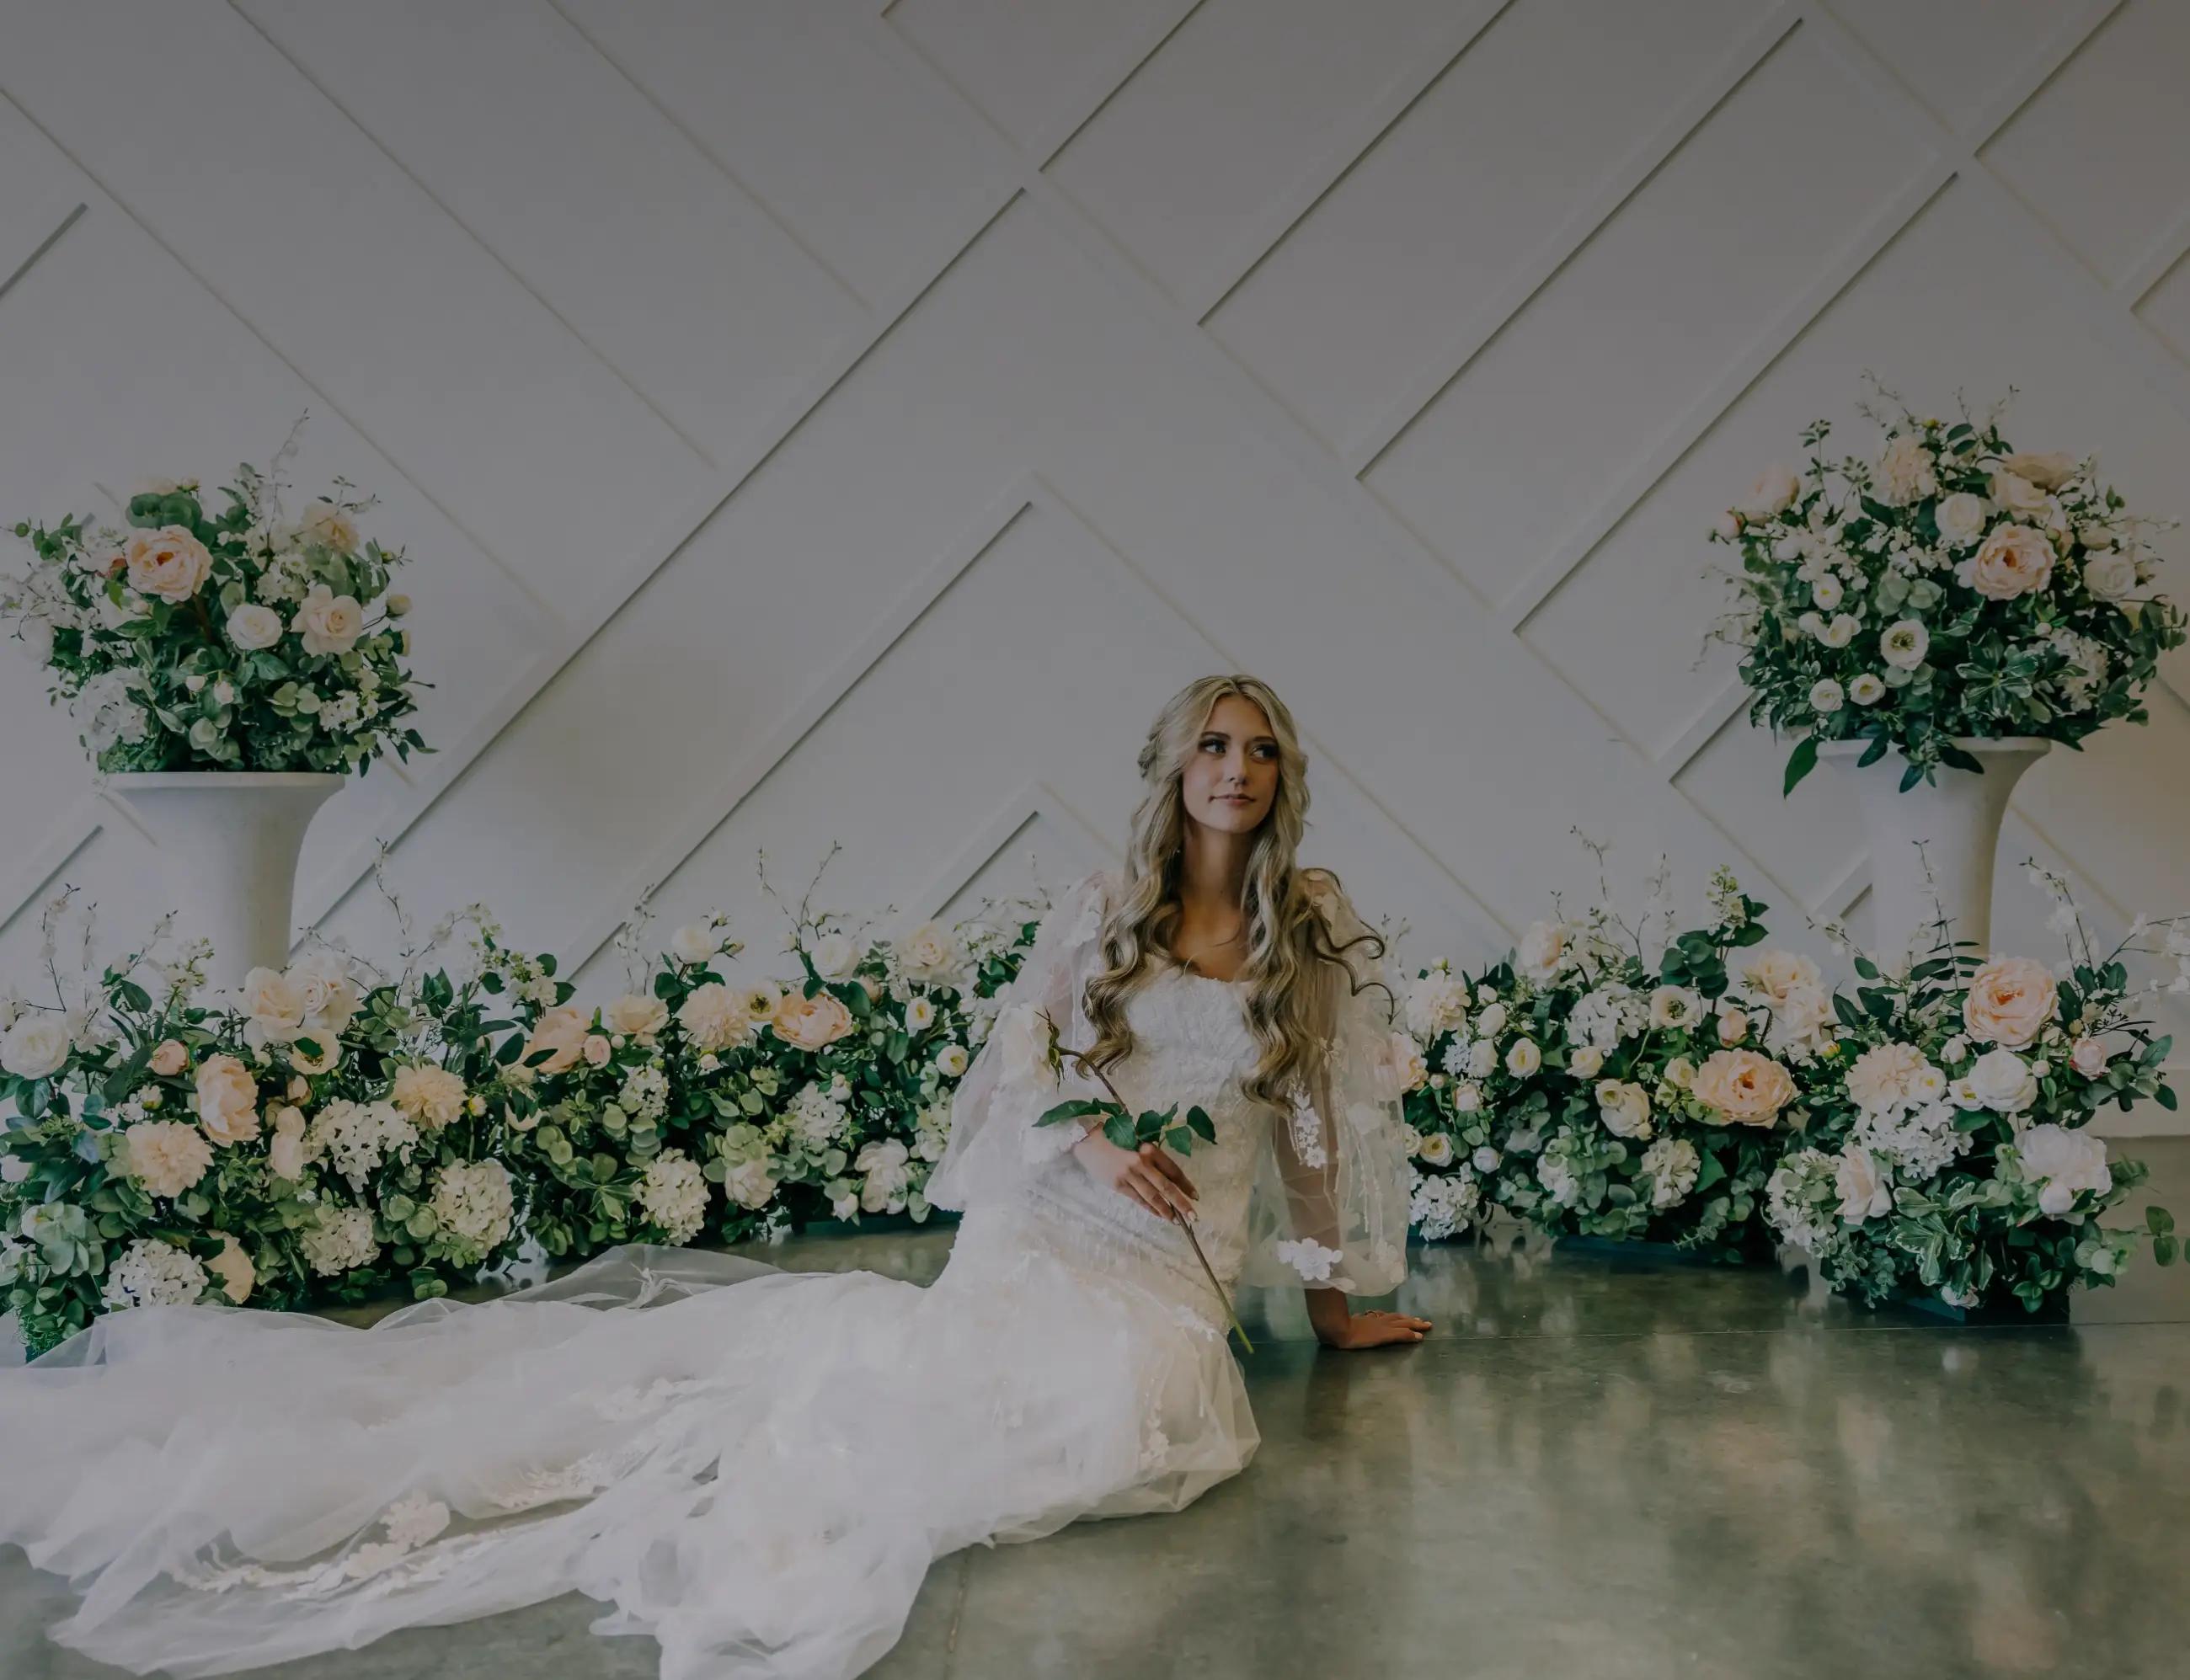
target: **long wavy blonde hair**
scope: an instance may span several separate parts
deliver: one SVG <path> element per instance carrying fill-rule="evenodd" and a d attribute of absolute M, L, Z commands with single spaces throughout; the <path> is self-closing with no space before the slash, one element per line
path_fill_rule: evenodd
<path fill-rule="evenodd" d="M 1086 1056 L 1104 1068 L 1130 1055 L 1135 1041 L 1125 1012 L 1127 998 L 1152 978 L 1157 952 L 1168 953 L 1181 919 L 1180 884 L 1186 821 L 1182 781 L 1217 703 L 1234 693 L 1261 709 L 1278 745 L 1280 768 L 1272 807 L 1253 834 L 1243 893 L 1248 952 L 1240 978 L 1246 981 L 1244 1014 L 1262 1053 L 1241 1086 L 1251 1100 L 1285 1106 L 1296 1080 L 1311 1076 L 1330 1036 L 1341 983 L 1353 994 L 1365 989 L 1344 953 L 1365 943 L 1371 963 L 1384 955 L 1385 942 L 1352 917 L 1336 876 L 1325 868 L 1301 869 L 1296 863 L 1309 803 L 1305 756 L 1290 710 L 1267 684 L 1247 674 L 1199 677 L 1166 703 L 1150 729 L 1138 761 L 1147 789 L 1135 812 L 1121 892 L 1105 916 L 1099 944 L 1104 964 L 1086 983 L 1083 1004 L 1097 1036 Z M 1333 936 L 1333 926 L 1359 928 L 1342 942 Z"/>

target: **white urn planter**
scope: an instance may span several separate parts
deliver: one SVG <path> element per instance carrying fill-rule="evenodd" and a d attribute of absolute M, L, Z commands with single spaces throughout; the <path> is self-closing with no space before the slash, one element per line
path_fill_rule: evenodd
<path fill-rule="evenodd" d="M 1935 768 L 1933 782 L 1919 781 L 1904 793 L 1898 789 L 1908 762 L 1892 748 L 1870 766 L 1858 766 L 1868 740 L 1820 743 L 1818 757 L 1851 781 L 1862 816 L 1871 862 L 1872 948 L 1881 961 L 1891 963 L 1912 953 L 1918 961 L 1929 955 L 1938 935 L 1932 925 L 1943 912 L 1955 942 L 1972 942 L 1979 953 L 1990 951 L 1989 917 L 1996 843 L 2011 794 L 2023 773 L 2049 751 L 2054 743 L 2042 737 L 1957 740 L 1955 744 L 1983 763 L 1983 774 L 1943 766 Z"/>
<path fill-rule="evenodd" d="M 214 957 L 207 978 L 217 987 L 235 987 L 251 967 L 286 965 L 291 945 L 295 870 L 304 836 L 318 809 L 346 783 L 343 775 L 316 772 L 117 772 L 106 778 L 105 795 L 120 804 L 155 840 L 165 883 L 186 928 L 212 940 Z"/>

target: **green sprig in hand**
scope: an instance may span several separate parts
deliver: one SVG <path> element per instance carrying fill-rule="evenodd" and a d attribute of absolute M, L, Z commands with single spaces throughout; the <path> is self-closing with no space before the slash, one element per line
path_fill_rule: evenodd
<path fill-rule="evenodd" d="M 1053 1083 L 1061 1082 L 1064 1058 L 1069 1058 L 1109 1091 L 1109 1098 L 1072 1098 L 1051 1106 L 1035 1120 L 1037 1126 L 1074 1123 L 1091 1131 L 1097 1129 L 1116 1147 L 1137 1152 L 1149 1147 L 1166 1148 L 1183 1157 L 1190 1156 L 1195 1139 L 1214 1145 L 1217 1136 L 1212 1121 L 1199 1105 L 1189 1106 L 1182 1119 L 1177 1103 L 1162 1111 L 1133 1111 L 1100 1069 L 1090 1063 L 1082 1053 L 1061 1045 L 1054 1022 L 1045 1011 L 1035 1010 L 1041 1040 L 1041 1053 Z M 1254 1349 L 1228 1294 L 1209 1264 L 1189 1217 L 1176 1210 L 1169 1216 L 1183 1228 L 1211 1287 L 1223 1304 L 1231 1327 L 1248 1353 Z M 1084 1123 L 1097 1115 L 1103 1117 L 1099 1128 L 1089 1129 Z"/>

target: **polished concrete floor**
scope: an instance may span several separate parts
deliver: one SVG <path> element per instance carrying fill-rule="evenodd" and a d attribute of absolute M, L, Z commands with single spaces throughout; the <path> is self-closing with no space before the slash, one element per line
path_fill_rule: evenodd
<path fill-rule="evenodd" d="M 880 1680 L 1187 1676 L 1262 1680 L 1388 1676 L 1710 1680 L 2051 1675 L 2117 1680 L 2190 1672 L 2190 1270 L 2140 1263 L 2123 1286 L 2078 1300 L 2073 1325 L 1965 1329 L 1907 1313 L 1867 1314 L 1817 1295 L 1802 1274 L 1636 1264 L 1514 1247 L 1423 1250 L 1400 1304 L 1438 1322 L 1422 1346 L 1365 1355 L 1318 1351 L 1295 1298 L 1250 1303 L 1258 1348 L 1246 1371 L 1265 1444 L 1251 1468 L 1178 1516 L 1077 1525 L 1039 1543 L 963 1552 L 933 1570 L 903 1641 L 871 1673 Z M 295 1680 L 653 1676 L 652 1642 L 588 1634 L 598 1606 L 575 1597 L 462 1626 L 398 1634 L 364 1650 L 263 1672 Z M 80 1680 L 111 1673 L 43 1640 L 66 1595 L 11 1549 L 0 1555 L 0 1675 L 9 1680 Z M 943 1263 L 946 1231 L 805 1239 L 774 1257 L 800 1269 L 867 1268 L 925 1281 Z M 2190 1139 L 2134 1145 L 2155 1168 L 2149 1191 L 2190 1224 Z"/>

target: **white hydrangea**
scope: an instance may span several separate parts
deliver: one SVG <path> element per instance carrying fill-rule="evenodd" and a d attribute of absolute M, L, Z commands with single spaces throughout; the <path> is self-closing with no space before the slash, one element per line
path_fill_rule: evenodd
<path fill-rule="evenodd" d="M 444 1230 L 453 1233 L 484 1253 L 501 1245 L 509 1235 L 513 1213 L 513 1196 L 508 1170 L 498 1159 L 473 1162 L 451 1162 L 439 1172 L 428 1204 Z"/>
<path fill-rule="evenodd" d="M 651 1221 L 663 1229 L 671 1245 L 689 1243 L 704 1227 L 708 1208 L 709 1185 L 700 1166 L 683 1151 L 673 1148 L 665 1151 L 650 1162 L 637 1191 L 637 1200 Z"/>
<path fill-rule="evenodd" d="M 669 1093 L 668 1079 L 659 1066 L 642 1066 L 627 1075 L 618 1093 L 617 1104 L 627 1114 L 646 1120 L 659 1120 L 666 1112 Z"/>
<path fill-rule="evenodd" d="M 946 1151 L 951 1117 L 948 1105 L 938 1103 L 922 1109 L 918 1115 L 911 1153 L 916 1158 L 931 1164 L 940 1161 Z"/>
<path fill-rule="evenodd" d="M 1648 1023 L 1649 1008 L 1648 1000 L 1624 984 L 1612 983 L 1595 988 L 1577 999 L 1569 1014 L 1567 1026 L 1570 1042 L 1589 1044 L 1608 1055 L 1617 1049 L 1623 1039 L 1643 1030 Z"/>
<path fill-rule="evenodd" d="M 300 1244 L 308 1264 L 317 1276 L 334 1276 L 371 1264 L 379 1254 L 372 1214 L 362 1208 L 321 1208 L 315 1225 L 299 1232 Z"/>
<path fill-rule="evenodd" d="M 2045 640 L 2067 659 L 2068 666 L 2052 679 L 2063 695 L 2076 705 L 2088 704 L 2108 676 L 2109 662 L 2107 648 L 2100 642 L 2063 626 L 2055 626 Z"/>
<path fill-rule="evenodd" d="M 356 1192 L 362 1193 L 369 1174 L 393 1157 L 407 1160 L 419 1137 L 416 1125 L 388 1100 L 362 1104 L 338 1099 L 312 1117 L 304 1137 L 306 1161 L 328 1160 Z"/>
<path fill-rule="evenodd" d="M 1425 1240 L 1439 1240 L 1451 1236 L 1466 1225 L 1480 1204 L 1480 1185 L 1472 1174 L 1463 1172 L 1448 1174 L 1421 1176 L 1411 1196 L 1410 1222 L 1419 1229 Z"/>
<path fill-rule="evenodd" d="M 1956 1129 L 1956 1106 L 1949 1102 L 1938 1101 L 1924 1105 L 1900 1117 L 1891 1111 L 1861 1114 L 1851 1134 L 1851 1142 L 1888 1159 L 1908 1181 L 1921 1184 L 1934 1177 L 1968 1149 L 1972 1135 Z"/>
<path fill-rule="evenodd" d="M 1814 1255 L 1836 1238 L 1834 1211 L 1839 1199 L 1836 1184 L 1838 1157 L 1812 1147 L 1796 1151 L 1784 1159 L 1767 1184 L 1767 1220 L 1785 1242 Z"/>
<path fill-rule="evenodd" d="M 105 1307 L 117 1310 L 140 1306 L 193 1304 L 206 1292 L 210 1280 L 203 1264 L 186 1251 L 158 1239 L 137 1239 L 108 1270 L 101 1295 Z"/>
<path fill-rule="evenodd" d="M 1694 1145 L 1684 1140 L 1662 1136 L 1645 1149 L 1640 1163 L 1642 1171 L 1652 1182 L 1651 1207 L 1662 1211 L 1681 1204 L 1694 1189 L 1699 1167 L 1699 1157 Z"/>
<path fill-rule="evenodd" d="M 803 1087 L 793 1097 L 786 1112 L 794 1136 L 812 1150 L 821 1150 L 835 1140 L 843 1133 L 848 1117 L 846 1106 L 831 1088 L 815 1083 Z"/>

